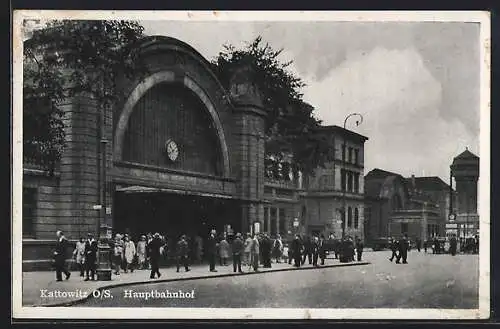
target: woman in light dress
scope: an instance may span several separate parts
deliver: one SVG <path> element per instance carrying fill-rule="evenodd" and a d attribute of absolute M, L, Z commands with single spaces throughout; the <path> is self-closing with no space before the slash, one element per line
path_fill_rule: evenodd
<path fill-rule="evenodd" d="M 76 246 L 73 252 L 73 255 L 76 263 L 80 272 L 80 276 L 83 277 L 84 275 L 85 265 L 85 241 L 83 237 L 81 237 L 79 241 L 76 244 Z"/>
<path fill-rule="evenodd" d="M 145 269 L 147 268 L 146 261 L 146 248 L 147 244 L 145 235 L 142 235 L 140 239 L 137 244 L 137 255 L 138 265 L 140 269 Z"/>
<path fill-rule="evenodd" d="M 228 266 L 228 260 L 230 253 L 230 246 L 226 239 L 226 237 L 224 236 L 219 245 L 220 256 L 221 260 L 221 265 L 226 266 Z"/>
<path fill-rule="evenodd" d="M 124 272 L 127 273 L 129 269 L 132 273 L 134 269 L 133 265 L 134 259 L 136 255 L 136 248 L 134 242 L 129 239 L 131 238 L 127 235 L 125 235 L 124 250 L 125 264 L 125 268 Z"/>

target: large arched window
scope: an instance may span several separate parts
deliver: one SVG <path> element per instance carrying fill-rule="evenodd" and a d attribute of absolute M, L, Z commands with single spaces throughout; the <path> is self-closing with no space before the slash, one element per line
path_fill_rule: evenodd
<path fill-rule="evenodd" d="M 359 228 L 359 212 L 358 208 L 355 208 L 354 211 L 354 228 Z"/>
<path fill-rule="evenodd" d="M 348 207 L 348 219 L 347 224 L 349 225 L 346 225 L 350 228 L 352 228 L 352 208 L 350 207 Z"/>

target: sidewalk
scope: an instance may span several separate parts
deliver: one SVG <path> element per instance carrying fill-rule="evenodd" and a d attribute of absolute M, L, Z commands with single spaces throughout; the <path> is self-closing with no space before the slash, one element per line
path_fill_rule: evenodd
<path fill-rule="evenodd" d="M 271 268 L 264 268 L 260 267 L 258 272 L 254 272 L 243 266 L 243 274 L 233 272 L 232 263 L 228 266 L 216 266 L 217 272 L 210 272 L 206 264 L 190 266 L 191 271 L 185 273 L 183 269 L 177 274 L 175 266 L 159 269 L 162 275 L 160 279 L 149 279 L 150 270 L 137 270 L 132 273 L 122 273 L 118 276 L 113 274 L 111 281 L 83 281 L 83 278 L 79 276 L 79 272 L 72 272 L 70 279 L 60 282 L 55 282 L 55 272 L 23 272 L 22 291 L 22 302 L 23 306 L 69 306 L 85 299 L 85 295 L 91 295 L 94 290 L 136 284 L 143 284 L 159 282 L 177 281 L 213 277 L 219 277 L 241 275 L 249 275 L 269 272 L 299 270 L 311 270 L 316 269 L 311 265 L 306 264 L 298 269 L 287 263 L 273 263 Z M 368 262 L 361 262 L 341 263 L 337 260 L 328 258 L 322 268 L 329 267 L 351 266 L 371 264 Z M 52 297 L 48 295 L 54 292 L 64 292 L 64 294 L 70 296 L 60 296 Z"/>

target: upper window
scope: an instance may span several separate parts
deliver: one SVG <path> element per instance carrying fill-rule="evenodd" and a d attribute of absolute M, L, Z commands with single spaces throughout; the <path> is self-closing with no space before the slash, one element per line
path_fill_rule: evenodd
<path fill-rule="evenodd" d="M 355 208 L 354 211 L 354 228 L 359 228 L 359 212 L 358 208 Z"/>
<path fill-rule="evenodd" d="M 348 162 L 352 163 L 353 161 L 353 148 L 351 147 L 349 147 L 348 152 Z"/>
<path fill-rule="evenodd" d="M 359 162 L 359 151 L 360 150 L 356 149 L 354 151 L 354 163 L 357 165 L 361 164 Z"/>

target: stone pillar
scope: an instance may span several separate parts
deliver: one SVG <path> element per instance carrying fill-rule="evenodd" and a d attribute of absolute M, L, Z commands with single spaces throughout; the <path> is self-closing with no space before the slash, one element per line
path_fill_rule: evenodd
<path fill-rule="evenodd" d="M 247 67 L 242 67 L 234 71 L 230 84 L 230 92 L 235 111 L 233 115 L 234 121 L 233 138 L 235 142 L 235 150 L 233 168 L 237 179 L 236 188 L 237 195 L 241 201 L 243 223 L 242 227 L 247 227 L 256 221 L 260 222 L 262 231 L 264 216 L 263 200 L 264 188 L 264 161 L 265 121 L 266 113 L 263 107 L 262 98 L 261 94 L 254 82 L 254 76 L 252 70 Z"/>
<path fill-rule="evenodd" d="M 278 207 L 276 210 L 276 215 L 275 230 L 276 234 L 279 234 L 280 233 L 279 230 L 280 214 L 281 216 L 280 212 L 280 208 Z"/>

